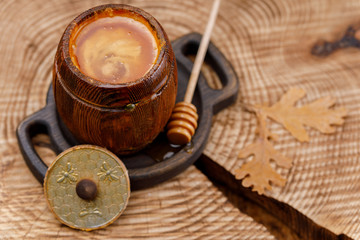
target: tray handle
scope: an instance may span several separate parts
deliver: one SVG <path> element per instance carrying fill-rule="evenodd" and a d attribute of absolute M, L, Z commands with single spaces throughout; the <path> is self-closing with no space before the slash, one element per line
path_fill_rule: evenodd
<path fill-rule="evenodd" d="M 26 163 L 34 176 L 41 183 L 43 183 L 48 166 L 44 162 L 37 153 L 32 143 L 32 139 L 35 135 L 43 133 L 50 137 L 51 145 L 52 150 L 57 154 L 61 153 L 61 152 L 70 147 L 71 147 L 63 137 L 61 133 L 59 128 L 55 126 L 57 116 L 55 111 L 51 111 L 54 107 L 46 104 L 46 107 L 35 113 L 31 115 L 21 122 L 16 131 L 17 138 L 19 145 L 21 151 Z M 56 141 L 54 141 L 55 135 L 56 137 Z M 49 92 L 53 93 L 51 90 Z"/>
<path fill-rule="evenodd" d="M 210 42 L 205 59 L 205 60 L 212 68 L 218 76 L 221 82 L 223 87 L 220 89 L 214 89 L 209 86 L 202 74 L 200 74 L 198 83 L 197 87 L 201 88 L 201 94 L 205 96 L 209 96 L 208 100 L 205 104 L 212 106 L 213 110 L 213 114 L 215 114 L 229 105 L 235 102 L 238 94 L 239 84 L 236 73 L 231 65 L 220 51 Z M 186 56 L 193 54 L 195 55 L 200 44 L 202 36 L 198 33 L 191 33 L 180 39 L 176 40 L 174 44 L 178 44 L 182 47 L 176 51 L 175 54 L 180 62 L 185 65 L 185 67 L 191 70 L 194 63 Z"/>

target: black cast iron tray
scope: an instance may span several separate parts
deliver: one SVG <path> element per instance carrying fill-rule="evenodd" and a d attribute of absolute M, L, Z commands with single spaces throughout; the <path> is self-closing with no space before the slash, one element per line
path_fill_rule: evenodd
<path fill-rule="evenodd" d="M 160 133 L 156 140 L 147 147 L 138 153 L 128 156 L 119 156 L 128 169 L 130 180 L 132 190 L 147 188 L 167 180 L 183 171 L 197 160 L 204 148 L 210 131 L 211 126 L 212 116 L 236 101 L 239 88 L 238 79 L 231 65 L 214 45 L 210 43 L 205 61 L 209 64 L 216 73 L 221 81 L 223 88 L 219 90 L 215 90 L 209 87 L 203 75 L 200 75 L 197 87 L 194 95 L 193 102 L 197 108 L 199 116 L 198 127 L 191 143 L 185 146 L 174 146 L 169 144 L 164 133 Z M 17 128 L 17 136 L 19 145 L 24 158 L 29 168 L 40 183 L 43 183 L 48 166 L 42 160 L 36 152 L 31 140 L 36 135 L 42 133 L 48 135 L 51 141 L 52 150 L 57 154 L 73 146 L 80 144 L 71 134 L 58 116 L 56 109 L 52 88 L 51 85 L 47 95 L 46 107 L 23 120 Z M 186 90 L 187 84 L 193 64 L 188 55 L 195 55 L 200 44 L 201 34 L 193 33 L 175 40 L 172 44 L 176 57 L 178 70 L 178 91 L 176 101 L 182 101 Z"/>

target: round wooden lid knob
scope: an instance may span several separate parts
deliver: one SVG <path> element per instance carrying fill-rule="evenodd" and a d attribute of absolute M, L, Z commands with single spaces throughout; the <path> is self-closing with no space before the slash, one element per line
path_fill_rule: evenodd
<path fill-rule="evenodd" d="M 76 185 L 76 192 L 79 197 L 85 200 L 94 200 L 97 194 L 97 188 L 96 184 L 93 180 L 87 179 L 81 179 Z"/>
<path fill-rule="evenodd" d="M 81 145 L 70 148 L 59 155 L 51 165 L 46 174 L 44 182 L 44 190 L 46 199 L 49 207 L 59 221 L 64 224 L 72 228 L 89 231 L 106 227 L 117 219 L 122 213 L 127 205 L 130 194 L 130 184 L 127 170 L 124 164 L 119 160 L 117 156 L 105 149 L 96 146 L 88 145 Z"/>

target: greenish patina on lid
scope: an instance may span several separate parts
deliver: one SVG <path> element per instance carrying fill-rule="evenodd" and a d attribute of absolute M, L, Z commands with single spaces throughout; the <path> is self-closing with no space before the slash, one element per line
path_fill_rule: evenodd
<path fill-rule="evenodd" d="M 130 194 L 130 184 L 127 171 L 123 163 L 113 154 L 107 150 L 96 146 L 88 145 L 80 145 L 69 149 L 59 155 L 49 168 L 45 177 L 44 186 L 45 195 L 49 206 L 52 211 L 59 220 L 70 227 L 83 230 L 88 231 L 105 227 L 113 222 L 119 217 L 126 207 Z M 95 199 L 91 200 L 85 200 L 77 195 L 76 188 L 76 184 L 84 179 L 88 179 L 92 181 L 96 184 L 97 192 Z"/>

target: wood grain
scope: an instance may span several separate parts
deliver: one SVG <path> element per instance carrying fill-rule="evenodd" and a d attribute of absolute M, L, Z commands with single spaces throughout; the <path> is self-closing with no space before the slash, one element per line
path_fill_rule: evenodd
<path fill-rule="evenodd" d="M 266 193 L 266 196 L 284 203 L 300 212 L 320 226 L 324 227 L 336 234 L 344 234 L 355 239 L 360 239 L 359 209 L 360 205 L 359 146 L 360 141 L 359 126 L 359 67 L 360 51 L 354 47 L 340 50 L 325 58 L 318 58 L 311 55 L 311 49 L 319 39 L 334 40 L 342 36 L 350 24 L 356 24 L 359 20 L 360 2 L 348 1 L 344 4 L 334 1 L 243 1 L 239 2 L 225 2 L 228 7 L 226 19 L 220 17 L 221 28 L 216 28 L 214 40 L 232 62 L 241 79 L 241 97 L 236 105 L 223 111 L 215 117 L 210 137 L 205 153 L 234 175 L 235 169 L 245 162 L 237 158 L 238 151 L 255 140 L 256 118 L 252 114 L 241 110 L 242 103 L 248 104 L 265 103 L 273 104 L 291 87 L 303 88 L 307 92 L 307 96 L 301 100 L 300 105 L 328 95 L 337 97 L 336 107 L 344 107 L 350 110 L 343 127 L 336 127 L 336 133 L 331 135 L 322 134 L 315 130 L 307 128 L 311 141 L 307 143 L 300 143 L 278 124 L 270 123 L 271 131 L 280 136 L 274 147 L 293 160 L 293 166 L 289 171 L 278 167 L 276 171 L 289 180 L 284 188 L 274 187 L 274 191 Z M 233 34 L 225 34 L 221 31 L 233 29 Z"/>
<path fill-rule="evenodd" d="M 57 44 L 67 24 L 82 11 L 105 2 L 101 1 L 46 1 L 40 0 L 30 1 L 3 1 L 0 6 L 0 24 L 1 28 L 0 43 L 0 58 L 2 63 L 0 67 L 0 98 L 1 102 L 0 127 L 0 154 L 1 158 L 0 185 L 0 239 L 53 239 L 57 238 L 96 239 L 206 239 L 275 239 L 266 228 L 241 212 L 193 166 L 178 177 L 148 190 L 132 192 L 128 207 L 120 219 L 106 229 L 88 233 L 72 230 L 60 224 L 47 208 L 42 188 L 27 168 L 16 142 L 15 129 L 22 119 L 43 107 L 45 103 L 46 93 L 52 78 L 52 65 Z M 162 24 L 171 40 L 193 31 L 201 32 L 206 21 L 204 17 L 210 8 L 205 1 L 187 1 L 183 3 L 173 0 L 167 1 L 111 1 L 114 2 L 129 3 L 142 8 L 154 15 Z M 42 157 L 49 164 L 54 158 L 54 154 L 42 143 Z M 196 20 L 191 16 L 199 16 Z"/>
<path fill-rule="evenodd" d="M 243 187 L 240 181 L 237 180 L 234 175 L 233 175 L 220 165 L 207 156 L 203 154 L 195 164 L 208 178 L 211 181 L 220 189 L 233 205 L 238 207 L 243 212 L 251 216 L 257 221 L 263 224 L 279 239 L 307 239 L 346 240 L 351 240 L 351 238 L 344 234 L 336 234 L 329 230 L 317 224 L 312 220 L 291 206 L 285 203 L 264 195 L 260 195 L 248 188 Z"/>
<path fill-rule="evenodd" d="M 253 115 L 242 110 L 241 103 L 275 103 L 289 87 L 304 88 L 308 94 L 300 104 L 328 95 L 336 97 L 339 106 L 348 108 L 350 112 L 343 127 L 338 127 L 335 135 L 325 135 L 308 128 L 311 139 L 310 143 L 299 143 L 277 124 L 271 123 L 271 130 L 280 136 L 275 147 L 285 155 L 293 159 L 294 166 L 288 171 L 280 168 L 275 169 L 289 180 L 285 188 L 277 188 L 266 194 L 266 198 L 275 200 L 300 213 L 304 222 L 315 224 L 318 232 L 325 229 L 340 239 L 346 239 L 346 235 L 354 239 L 360 239 L 360 224 L 359 220 L 360 198 L 359 149 L 360 137 L 359 50 L 351 48 L 340 50 L 325 58 L 318 58 L 311 55 L 311 48 L 320 39 L 333 40 L 341 37 L 349 25 L 359 22 L 360 3 L 354 0 L 344 1 L 325 0 L 281 1 L 226 0 L 222 2 L 212 40 L 231 62 L 240 78 L 241 92 L 237 103 L 216 115 L 205 152 L 223 168 L 232 174 L 243 162 L 237 159 L 239 150 L 255 140 L 256 119 Z M 15 129 L 21 120 L 44 106 L 47 89 L 51 81 L 51 69 L 57 44 L 66 25 L 79 13 L 105 1 L 73 1 L 16 0 L 0 2 L 0 57 L 1 61 L 0 70 L 0 154 L 1 158 L 0 185 L 0 238 L 46 239 L 50 238 L 109 239 L 119 238 L 182 239 L 269 239 L 280 238 L 281 227 L 277 230 L 263 222 L 273 234 L 264 227 L 239 211 L 231 196 L 227 198 L 194 167 L 172 180 L 151 189 L 135 192 L 130 199 L 129 206 L 122 217 L 107 229 L 90 233 L 77 232 L 60 225 L 47 209 L 41 188 L 24 163 L 16 142 Z M 171 40 L 193 31 L 202 32 L 211 6 L 206 0 L 158 1 L 112 1 L 131 4 L 142 8 L 154 15 L 161 23 Z M 216 88 L 221 87 L 211 73 L 206 72 Z M 285 239 L 294 239 L 298 237 L 284 231 Z M 52 161 L 51 153 L 46 151 L 48 163 Z"/>

